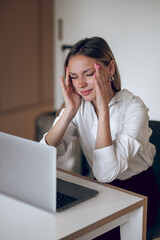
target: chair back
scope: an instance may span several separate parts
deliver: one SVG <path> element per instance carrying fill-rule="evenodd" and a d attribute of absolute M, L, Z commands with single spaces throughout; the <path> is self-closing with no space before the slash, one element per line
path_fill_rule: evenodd
<path fill-rule="evenodd" d="M 156 149 L 156 154 L 154 159 L 153 168 L 154 173 L 156 177 L 159 189 L 159 194 L 160 192 L 160 121 L 151 121 L 150 119 L 149 124 L 149 126 L 152 130 L 153 131 L 151 136 L 150 138 L 150 142 L 155 145 Z"/>

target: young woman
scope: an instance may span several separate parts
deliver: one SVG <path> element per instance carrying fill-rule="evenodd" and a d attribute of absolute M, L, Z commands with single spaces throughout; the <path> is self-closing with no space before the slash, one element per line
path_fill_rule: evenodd
<path fill-rule="evenodd" d="M 83 39 L 75 44 L 70 51 L 66 59 L 64 68 L 65 70 L 65 79 L 60 77 L 63 95 L 65 104 L 49 132 L 45 134 L 41 142 L 57 147 L 58 156 L 63 155 L 70 143 L 78 137 L 84 154 L 88 162 L 91 167 L 95 178 L 100 182 L 110 183 L 123 188 L 148 196 L 148 227 L 152 225 L 156 216 L 158 205 L 158 191 L 155 179 L 152 170 L 153 159 L 155 154 L 155 148 L 149 141 L 151 131 L 148 126 L 148 110 L 140 98 L 125 90 L 121 90 L 121 85 L 119 71 L 113 53 L 104 39 L 97 37 Z"/>

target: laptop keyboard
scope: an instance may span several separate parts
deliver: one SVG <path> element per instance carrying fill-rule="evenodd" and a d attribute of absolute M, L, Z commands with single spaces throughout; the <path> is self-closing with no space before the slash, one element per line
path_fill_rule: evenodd
<path fill-rule="evenodd" d="M 57 193 L 57 209 L 62 207 L 68 204 L 77 200 L 78 199 L 71 196 L 58 192 Z"/>

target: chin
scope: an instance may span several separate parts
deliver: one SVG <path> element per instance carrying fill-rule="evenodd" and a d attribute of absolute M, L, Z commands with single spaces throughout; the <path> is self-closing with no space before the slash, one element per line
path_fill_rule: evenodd
<path fill-rule="evenodd" d="M 85 101 L 90 102 L 94 100 L 93 97 L 86 96 L 82 96 L 82 97 Z"/>

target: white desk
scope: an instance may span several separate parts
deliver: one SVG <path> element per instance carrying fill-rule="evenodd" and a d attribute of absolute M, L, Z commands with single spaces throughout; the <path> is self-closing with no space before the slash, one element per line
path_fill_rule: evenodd
<path fill-rule="evenodd" d="M 32 206 L 0 194 L 0 240 L 43 240 L 70 239 L 68 240 L 77 239 L 91 239 L 119 225 L 120 227 L 122 240 L 146 240 L 146 226 L 147 204 L 147 198 L 143 196 L 135 194 L 112 187 L 87 180 L 85 178 L 75 174 L 69 174 L 65 171 L 58 171 L 57 173 L 60 178 L 75 182 L 82 185 L 98 190 L 99 194 L 95 197 L 60 213 L 52 214 Z"/>

